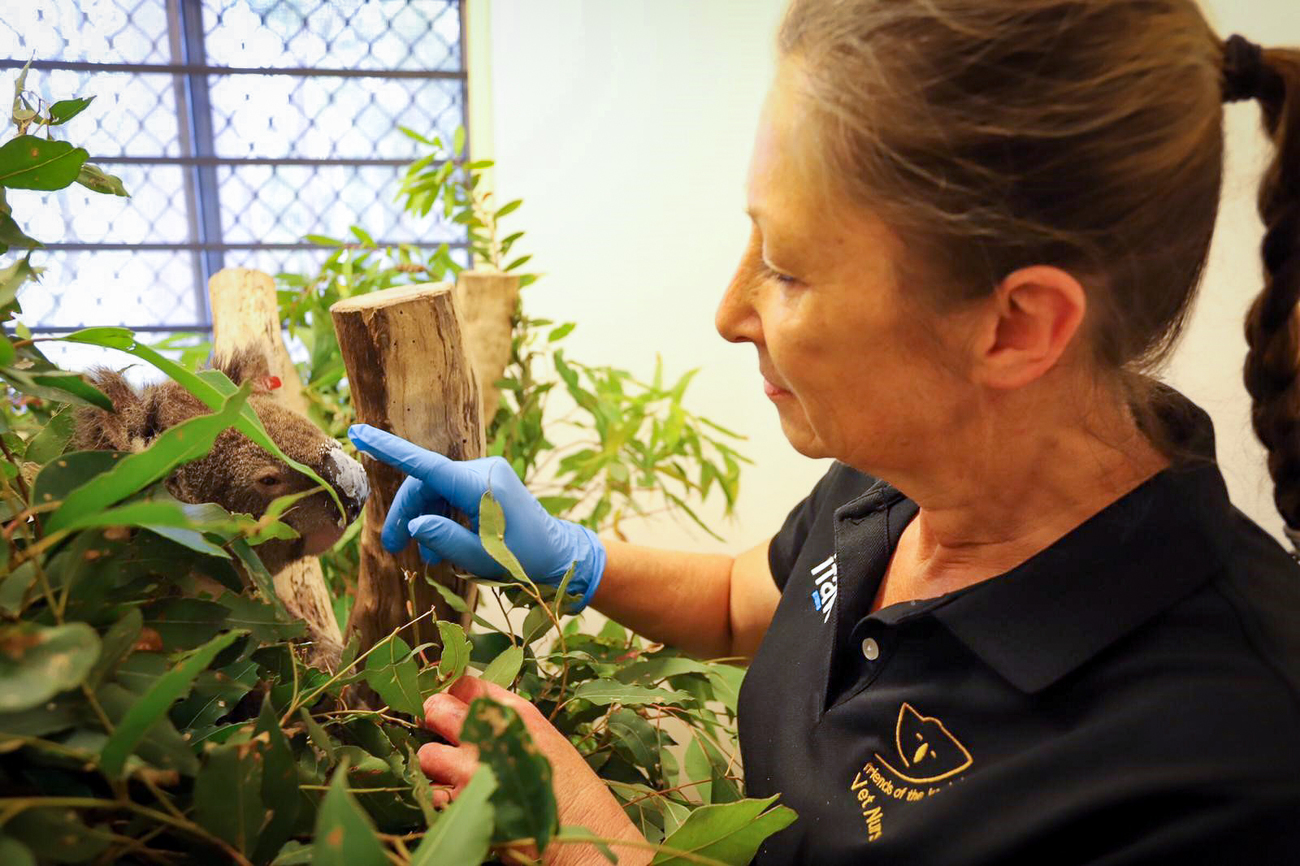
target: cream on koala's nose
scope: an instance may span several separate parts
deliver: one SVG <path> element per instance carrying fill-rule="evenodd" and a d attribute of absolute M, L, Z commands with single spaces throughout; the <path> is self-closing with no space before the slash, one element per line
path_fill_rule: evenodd
<path fill-rule="evenodd" d="M 361 464 L 344 453 L 341 447 L 335 446 L 325 455 L 326 476 L 339 494 L 347 511 L 347 522 L 355 521 L 370 493 L 367 476 Z"/>

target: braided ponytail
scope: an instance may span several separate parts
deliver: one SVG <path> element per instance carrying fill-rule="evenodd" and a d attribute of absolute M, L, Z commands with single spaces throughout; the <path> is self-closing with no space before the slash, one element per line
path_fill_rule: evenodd
<path fill-rule="evenodd" d="M 1296 308 L 1300 300 L 1300 51 L 1281 49 L 1262 50 L 1235 36 L 1224 45 L 1225 63 L 1224 97 L 1228 100 L 1255 98 L 1262 106 L 1264 127 L 1277 152 L 1262 181 L 1257 207 L 1267 230 L 1262 248 L 1265 286 L 1252 305 L 1244 324 L 1249 347 L 1243 377 L 1253 402 L 1252 423 L 1256 434 L 1268 451 L 1268 467 L 1275 486 L 1274 501 L 1286 524 L 1288 537 L 1300 548 L 1300 328 Z"/>

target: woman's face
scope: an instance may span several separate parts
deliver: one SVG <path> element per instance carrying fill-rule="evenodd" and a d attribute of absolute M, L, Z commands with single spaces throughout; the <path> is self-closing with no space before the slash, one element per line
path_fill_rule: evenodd
<path fill-rule="evenodd" d="M 907 284 L 901 265 L 901 242 L 884 224 L 859 208 L 828 203 L 803 169 L 807 126 L 794 98 L 791 70 L 783 70 L 767 100 L 757 136 L 748 181 L 748 206 L 754 226 L 747 249 L 716 314 L 717 329 L 728 341 L 754 343 L 763 387 L 777 409 L 784 433 L 797 451 L 811 457 L 834 457 L 871 474 L 904 475 L 929 448 L 942 448 L 968 406 L 972 387 L 961 375 L 964 341 L 960 314 L 941 315 L 919 300 L 922 287 Z"/>

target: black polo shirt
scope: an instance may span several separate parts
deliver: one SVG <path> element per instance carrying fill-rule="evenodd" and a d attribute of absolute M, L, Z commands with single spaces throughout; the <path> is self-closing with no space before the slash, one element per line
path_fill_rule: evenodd
<path fill-rule="evenodd" d="M 1166 469 L 1023 564 L 1002 575 L 945 596 L 868 611 L 901 532 L 918 507 L 892 486 L 837 463 L 793 512 L 769 547 L 769 561 L 783 598 L 741 689 L 739 730 L 749 797 L 777 794 L 800 814 L 798 822 L 765 842 L 754 863 L 775 864 L 1045 864 L 1300 864 L 1300 567 L 1269 535 L 1232 506 L 1212 458 Z M 1203 454 L 1214 455 L 1208 416 L 1191 406 Z"/>

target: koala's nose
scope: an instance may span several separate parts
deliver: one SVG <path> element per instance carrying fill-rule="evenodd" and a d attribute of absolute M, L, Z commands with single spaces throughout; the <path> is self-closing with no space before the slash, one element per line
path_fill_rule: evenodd
<path fill-rule="evenodd" d="M 350 523 L 359 516 L 370 492 L 367 475 L 359 462 L 347 456 L 341 449 L 336 447 L 327 454 L 325 478 L 333 485 L 345 507 L 347 522 Z"/>

